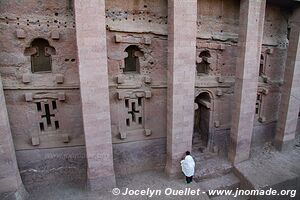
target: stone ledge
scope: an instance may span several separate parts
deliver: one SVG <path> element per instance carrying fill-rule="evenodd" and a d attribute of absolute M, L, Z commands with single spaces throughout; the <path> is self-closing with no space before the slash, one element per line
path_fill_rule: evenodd
<path fill-rule="evenodd" d="M 291 151 L 287 152 L 282 152 L 272 151 L 268 153 L 264 152 L 258 155 L 254 155 L 250 160 L 240 163 L 234 166 L 234 171 L 236 175 L 240 178 L 241 182 L 241 187 L 249 189 L 260 189 L 265 190 L 271 188 L 279 190 L 286 189 L 291 190 L 295 189 L 299 190 L 300 172 L 300 149 L 295 148 Z M 262 195 L 261 199 L 265 199 Z M 273 198 L 266 198 L 271 199 Z"/>

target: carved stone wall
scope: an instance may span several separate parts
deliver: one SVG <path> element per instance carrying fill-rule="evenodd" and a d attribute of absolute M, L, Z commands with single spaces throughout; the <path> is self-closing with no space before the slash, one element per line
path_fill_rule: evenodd
<path fill-rule="evenodd" d="M 84 144 L 82 125 L 75 122 L 77 121 L 81 122 L 81 115 L 80 117 L 81 109 L 76 105 L 80 104 L 80 98 L 77 92 L 72 90 L 68 91 L 52 90 L 45 91 L 33 90 L 18 91 L 14 90 L 6 90 L 5 94 L 7 102 L 7 107 L 9 111 L 9 119 L 12 121 L 11 126 L 16 150 L 59 147 L 80 145 Z"/>
<path fill-rule="evenodd" d="M 134 141 L 144 139 L 151 139 L 165 136 L 166 96 L 166 40 L 164 37 L 147 34 L 143 34 L 120 32 L 117 33 L 108 31 L 107 33 L 109 78 L 111 111 L 112 119 L 112 134 L 114 143 Z M 133 72 L 124 72 L 125 58 L 129 55 L 124 51 L 127 47 L 133 45 L 139 49 L 140 54 L 137 58 L 139 63 L 139 71 Z M 141 118 L 137 119 L 132 119 L 136 116 Z M 130 121 L 128 124 L 126 120 Z"/>
<path fill-rule="evenodd" d="M 213 1 L 207 0 L 198 1 L 198 38 L 223 41 L 228 41 L 237 42 L 238 38 L 239 12 L 240 2 L 239 0 L 221 0 Z M 274 46 L 279 45 L 286 48 L 287 42 L 287 23 L 290 13 L 289 11 L 276 5 L 268 4 L 267 3 L 264 30 L 263 44 L 270 45 Z"/>
<path fill-rule="evenodd" d="M 41 174 L 45 174 L 45 181 L 47 175 L 51 176 L 51 169 L 57 169 L 57 173 L 62 174 L 66 173 L 68 166 L 62 166 L 61 163 L 66 161 L 69 157 L 55 157 L 51 158 L 52 163 L 50 168 L 41 169 L 38 165 L 43 162 L 43 158 L 36 156 L 41 148 L 45 153 L 51 149 L 60 147 L 62 152 L 69 152 L 67 148 L 84 145 L 80 98 L 75 31 L 75 22 L 73 14 L 73 1 L 58 1 L 54 0 L 46 1 L 28 0 L 30 1 L 0 1 L 0 73 L 2 77 L 4 90 L 12 133 L 15 147 L 18 155 L 26 154 L 25 158 L 17 155 L 20 171 L 27 170 L 33 172 L 27 178 L 26 173 L 21 173 L 26 185 L 41 181 Z M 78 162 L 83 168 L 76 171 L 79 178 L 85 171 L 85 157 L 83 158 L 72 158 L 74 162 Z M 46 63 L 52 66 L 40 71 L 33 70 L 32 65 L 43 67 Z M 38 43 L 34 41 L 43 41 L 48 44 Z M 23 163 L 37 163 L 30 166 Z"/>
<path fill-rule="evenodd" d="M 76 60 L 77 55 L 75 45 L 75 24 L 73 15 L 72 6 L 68 1 L 57 2 L 53 0 L 40 5 L 35 0 L 25 2 L 21 2 L 13 1 L 1 3 L 1 28 L 1 43 L 6 51 L 1 51 L 0 56 L 0 72 L 3 78 L 3 83 L 8 106 L 8 110 L 12 128 L 12 132 L 16 145 L 16 149 L 29 149 L 55 147 L 59 147 L 73 145 L 83 145 L 82 133 L 82 121 L 80 113 L 78 71 Z M 32 55 L 37 55 L 40 53 L 50 55 L 51 67 L 51 71 L 40 73 L 32 71 Z M 44 112 L 43 102 L 51 104 L 53 99 L 56 102 L 55 115 L 56 120 L 42 126 L 39 112 Z M 45 47 L 45 51 L 37 52 L 39 48 L 31 45 L 32 41 L 37 38 L 42 38 L 49 43 L 50 47 Z M 38 101 L 42 104 L 39 111 L 37 108 Z M 56 127 L 55 129 L 47 129 L 46 125 Z M 21 110 L 26 110 L 25 114 L 20 115 Z"/>
<path fill-rule="evenodd" d="M 195 90 L 204 89 L 208 90 L 215 94 L 214 105 L 213 117 L 214 129 L 210 138 L 213 138 L 212 145 L 218 144 L 220 149 L 226 149 L 219 138 L 228 138 L 231 121 L 231 113 L 233 102 L 233 89 L 235 78 L 235 72 L 237 57 L 237 45 L 239 22 L 239 0 L 223 1 L 224 0 L 212 1 L 206 0 L 204 1 L 198 1 L 198 29 L 197 50 L 196 71 L 200 63 L 206 63 L 208 67 L 207 73 L 197 73 L 196 77 Z M 277 119 L 278 108 L 280 99 L 280 90 L 282 83 L 287 50 L 288 34 L 288 20 L 290 13 L 288 10 L 272 4 L 267 4 L 264 27 L 263 44 L 262 48 L 264 75 L 259 77 L 259 84 L 258 93 L 262 93 L 262 98 L 258 116 L 254 122 L 254 126 L 258 126 L 253 130 L 258 132 L 258 138 L 261 136 L 266 141 L 271 141 L 272 138 L 265 127 L 269 127 L 270 123 L 275 123 Z M 200 53 L 205 51 L 209 52 L 209 56 L 202 58 Z M 258 139 L 252 142 L 260 144 Z"/>
<path fill-rule="evenodd" d="M 51 147 L 68 155 L 72 145 L 81 155 L 84 145 L 75 31 L 76 28 L 72 1 L 60 1 L 56 0 L 40 1 L 36 0 L 14 1 L 0 1 L 0 68 L 10 123 L 18 160 L 21 164 L 20 169 L 31 169 L 26 163 L 33 163 L 36 167 L 41 160 L 32 160 L 32 155 L 37 155 L 37 149 L 42 149 L 44 155 Z M 168 5 L 166 0 L 137 0 L 133 1 L 105 0 L 107 52 L 110 108 L 114 161 L 116 174 L 124 174 L 151 168 L 161 167 L 166 155 L 167 103 Z M 205 91 L 213 95 L 210 121 L 211 131 L 209 138 L 210 147 L 216 146 L 226 155 L 232 113 L 235 77 L 236 65 L 238 53 L 237 44 L 239 25 L 240 0 L 199 0 L 197 4 L 198 10 L 195 70 L 200 69 L 195 78 L 195 95 L 200 91 Z M 273 130 L 278 114 L 278 109 L 282 87 L 284 67 L 287 54 L 289 10 L 272 4 L 267 4 L 265 17 L 261 64 L 263 73 L 259 78 L 257 93 L 261 95 L 258 114 L 254 121 L 254 144 L 261 145 L 261 141 L 270 141 L 274 135 L 268 133 Z M 43 52 L 51 65 L 51 71 L 41 72 L 32 71 L 32 58 L 40 52 L 32 42 L 37 38 L 43 38 L 49 43 Z M 126 71 L 126 59 L 131 56 L 137 71 Z M 86 167 L 85 158 L 75 159 L 79 166 Z M 138 151 L 144 158 L 137 168 L 132 163 L 138 163 L 139 157 Z M 65 162 L 66 158 L 55 162 L 54 168 Z M 135 50 L 130 56 L 127 50 L 130 46 Z"/>
<path fill-rule="evenodd" d="M 165 159 L 165 152 L 154 154 L 152 148 L 164 149 L 166 133 L 166 112 L 167 106 L 166 102 L 167 64 L 167 39 L 166 35 L 167 25 L 167 6 L 166 1 L 159 0 L 151 1 L 145 1 L 129 2 L 125 4 L 119 1 L 106 1 L 107 44 L 108 52 L 108 63 L 112 128 L 113 149 L 115 158 L 114 166 L 117 174 L 131 173 L 133 170 L 138 171 L 149 169 L 149 167 L 162 166 L 158 163 Z M 124 72 L 126 58 L 129 56 L 125 49 L 133 45 L 138 50 L 135 55 L 137 59 L 139 70 L 131 72 Z M 133 152 L 141 152 L 146 159 L 137 158 L 135 153 L 127 151 L 130 145 Z M 141 159 L 138 168 L 131 165 Z M 118 153 L 116 152 L 129 152 L 127 153 Z M 148 162 L 152 159 L 152 163 Z"/>

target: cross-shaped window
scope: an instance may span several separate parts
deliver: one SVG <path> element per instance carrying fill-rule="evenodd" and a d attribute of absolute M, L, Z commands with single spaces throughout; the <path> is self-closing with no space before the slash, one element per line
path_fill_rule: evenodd
<path fill-rule="evenodd" d="M 138 99 L 125 99 L 125 106 L 128 110 L 128 115 L 126 119 L 126 124 L 128 127 L 132 127 L 141 126 L 142 124 L 142 99 L 140 98 L 136 98 Z"/>
<path fill-rule="evenodd" d="M 41 116 L 40 114 L 42 120 L 39 124 L 41 132 L 46 130 L 44 129 L 51 130 L 55 129 L 53 130 L 59 129 L 59 124 L 58 120 L 55 119 L 55 112 L 54 112 L 57 108 L 57 106 L 56 101 L 50 101 L 52 102 L 46 101 L 48 102 L 38 102 L 36 103 L 38 112 L 41 112 Z"/>

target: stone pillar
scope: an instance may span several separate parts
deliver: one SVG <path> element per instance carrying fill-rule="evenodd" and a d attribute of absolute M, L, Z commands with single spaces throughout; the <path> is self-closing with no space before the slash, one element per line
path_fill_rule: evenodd
<path fill-rule="evenodd" d="M 76 31 L 76 35 L 78 54 L 80 85 L 82 109 L 87 159 L 88 165 L 87 173 L 88 177 L 88 187 L 92 190 L 107 190 L 115 186 L 115 179 L 113 163 L 112 143 L 111 132 L 111 125 L 109 99 L 108 77 L 107 60 L 106 32 L 105 11 L 105 0 L 75 0 L 74 5 L 75 9 Z"/>
<path fill-rule="evenodd" d="M 169 0 L 168 3 L 168 88 L 167 101 L 168 105 L 167 110 L 167 158 L 166 171 L 168 175 L 172 176 L 180 173 L 180 161 L 187 150 L 191 151 L 193 130 L 194 112 L 194 95 L 196 50 L 196 33 L 197 29 L 196 25 L 197 15 L 197 0 Z"/>
<path fill-rule="evenodd" d="M 12 138 L 10 126 L 7 112 L 5 100 L 2 84 L 1 77 L 0 78 L 0 199 L 26 199 L 27 193 L 25 190 L 20 176 L 16 158 L 14 146 Z"/>
<path fill-rule="evenodd" d="M 263 32 L 264 19 L 265 13 L 266 0 L 241 0 L 240 3 L 239 32 L 238 51 L 239 53 L 236 66 L 234 97 L 234 108 L 232 114 L 232 121 L 230 137 L 229 156 L 229 160 L 234 163 L 238 163 L 248 159 L 250 155 L 250 150 L 253 127 L 255 112 L 255 106 L 257 93 L 259 70 L 259 66 Z"/>
<path fill-rule="evenodd" d="M 284 81 L 283 86 L 281 92 L 282 93 L 280 105 L 276 132 L 275 139 L 275 146 L 280 150 L 289 149 L 295 137 L 296 133 L 298 117 L 299 108 L 300 104 L 300 43 L 299 39 L 300 35 L 300 7 L 295 11 L 291 20 L 291 29 L 287 57 L 284 76 Z"/>

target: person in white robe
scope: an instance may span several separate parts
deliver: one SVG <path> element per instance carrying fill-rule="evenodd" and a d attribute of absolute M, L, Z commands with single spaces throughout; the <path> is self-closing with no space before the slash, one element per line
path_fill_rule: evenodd
<path fill-rule="evenodd" d="M 189 151 L 187 151 L 184 160 L 181 160 L 181 163 L 182 171 L 186 177 L 186 181 L 188 185 L 190 183 L 192 182 L 195 170 L 195 162 L 192 156 L 191 156 Z"/>

